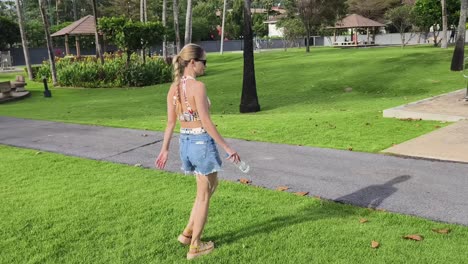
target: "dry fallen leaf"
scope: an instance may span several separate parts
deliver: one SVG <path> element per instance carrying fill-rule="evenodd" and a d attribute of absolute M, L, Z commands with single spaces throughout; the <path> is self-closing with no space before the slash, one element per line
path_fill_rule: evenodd
<path fill-rule="evenodd" d="M 432 231 L 440 234 L 446 234 L 450 233 L 451 230 L 447 228 L 442 229 L 438 229 L 434 228 L 433 230 L 432 228 Z"/>
<path fill-rule="evenodd" d="M 280 186 L 275 189 L 278 191 L 284 191 L 289 189 L 289 187 L 285 186 Z"/>
<path fill-rule="evenodd" d="M 147 137 L 149 135 L 147 134 L 142 134 L 143 137 Z"/>
<path fill-rule="evenodd" d="M 403 237 L 403 238 L 411 240 L 420 241 L 424 240 L 422 239 L 424 238 L 420 235 L 416 234 L 411 234 L 413 235 L 407 235 Z"/>
<path fill-rule="evenodd" d="M 361 223 L 365 223 L 369 221 L 368 220 L 364 218 L 362 218 L 358 221 Z"/>
<path fill-rule="evenodd" d="M 380 242 L 374 241 L 371 242 L 371 247 L 374 248 L 378 248 L 380 244 L 378 243 Z"/>
<path fill-rule="evenodd" d="M 308 194 L 310 192 L 296 192 L 293 194 L 300 196 L 304 196 Z"/>
<path fill-rule="evenodd" d="M 321 197 L 317 195 L 312 196 L 317 199 L 321 200 Z"/>
<path fill-rule="evenodd" d="M 245 178 L 243 178 L 239 179 L 240 182 L 244 184 L 249 184 L 252 182 L 250 180 Z"/>

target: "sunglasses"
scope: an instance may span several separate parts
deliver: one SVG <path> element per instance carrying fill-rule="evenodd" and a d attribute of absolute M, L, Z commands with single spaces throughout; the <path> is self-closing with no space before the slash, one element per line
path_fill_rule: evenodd
<path fill-rule="evenodd" d="M 193 60 L 197 61 L 202 62 L 205 67 L 206 65 L 207 60 L 195 59 Z"/>

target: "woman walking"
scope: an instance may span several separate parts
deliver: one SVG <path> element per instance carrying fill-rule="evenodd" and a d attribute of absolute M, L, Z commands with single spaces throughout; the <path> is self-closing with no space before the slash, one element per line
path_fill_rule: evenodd
<path fill-rule="evenodd" d="M 155 162 L 158 168 L 163 169 L 167 161 L 170 142 L 177 118 L 180 122 L 180 156 L 182 163 L 182 168 L 185 173 L 194 173 L 196 177 L 197 192 L 194 204 L 187 225 L 178 238 L 179 242 L 185 245 L 191 245 L 186 259 L 192 259 L 210 253 L 214 248 L 214 242 L 202 242 L 201 237 L 207 218 L 210 199 L 218 184 L 217 172 L 221 169 L 221 160 L 215 142 L 224 149 L 228 155 L 227 159 L 236 163 L 240 161 L 239 155 L 225 141 L 216 128 L 211 119 L 209 111 L 210 103 L 206 93 L 205 85 L 201 82 L 196 80 L 197 76 L 203 75 L 206 67 L 206 53 L 200 46 L 193 44 L 187 44 L 173 59 L 174 80 L 167 95 L 167 109 L 168 119 L 161 150 Z"/>

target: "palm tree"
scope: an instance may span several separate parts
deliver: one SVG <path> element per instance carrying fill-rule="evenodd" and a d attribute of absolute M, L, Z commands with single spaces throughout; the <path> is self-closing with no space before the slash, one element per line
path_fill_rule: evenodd
<path fill-rule="evenodd" d="M 258 98 L 256 89 L 255 70 L 254 66 L 253 43 L 252 23 L 250 7 L 251 9 L 251 0 L 244 0 L 244 49 L 243 54 L 244 62 L 243 83 L 241 100 L 240 107 L 240 112 L 243 113 L 255 112 L 260 111 L 260 106 L 258 102 Z"/>
<path fill-rule="evenodd" d="M 192 33 L 192 0 L 187 0 L 187 10 L 186 15 L 185 34 L 184 44 L 186 44 L 191 43 Z"/>
<path fill-rule="evenodd" d="M 51 70 L 51 74 L 54 87 L 56 85 L 57 85 L 56 69 L 55 64 L 55 60 L 53 50 L 52 42 L 50 34 L 50 28 L 49 21 L 47 16 L 45 4 L 45 0 L 38 0 L 39 4 L 39 7 L 44 27 L 46 41 L 47 45 L 50 64 Z"/>
<path fill-rule="evenodd" d="M 147 13 L 146 0 L 140 0 L 140 20 L 142 23 L 146 23 L 147 21 Z M 146 59 L 145 52 L 146 52 L 145 48 L 142 48 L 141 51 L 141 56 L 143 59 L 143 63 L 147 62 L 146 61 Z"/>
<path fill-rule="evenodd" d="M 26 35 L 24 23 L 23 10 L 22 2 L 19 0 L 15 0 L 17 12 L 20 31 L 22 42 L 23 51 L 26 65 L 27 67 L 28 76 L 29 80 L 33 80 L 32 68 L 31 66 L 29 53 L 27 36 Z"/>
<path fill-rule="evenodd" d="M 457 31 L 457 37 L 454 51 L 451 64 L 451 70 L 454 71 L 459 71 L 463 70 L 464 60 L 464 56 L 465 34 L 465 27 L 467 16 L 468 0 L 461 0 L 461 6 L 459 19 L 459 23 Z"/>
<path fill-rule="evenodd" d="M 165 28 L 166 26 L 166 22 L 167 4 L 167 0 L 163 0 L 162 17 L 162 24 Z M 162 46 L 163 52 L 163 57 L 166 61 L 167 55 L 167 46 L 166 33 L 163 37 L 163 42 Z"/>
<path fill-rule="evenodd" d="M 99 38 L 98 29 L 97 7 L 97 5 L 96 0 L 92 0 L 92 6 L 94 18 L 95 26 L 95 36 L 96 54 L 97 58 L 99 58 L 102 65 L 103 63 L 104 65 L 104 59 L 101 50 Z"/>
<path fill-rule="evenodd" d="M 443 24 L 442 39 L 441 48 L 447 48 L 447 19 L 446 0 L 441 0 L 442 16 L 442 26 Z"/>
<path fill-rule="evenodd" d="M 179 16 L 178 18 L 179 9 L 178 0 L 173 0 L 173 10 L 174 22 L 174 26 L 176 42 L 176 53 L 178 53 L 181 49 L 180 37 L 179 28 Z"/>

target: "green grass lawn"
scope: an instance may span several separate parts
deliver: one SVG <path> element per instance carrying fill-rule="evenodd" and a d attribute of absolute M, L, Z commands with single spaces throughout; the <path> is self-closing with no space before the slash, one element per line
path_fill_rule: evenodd
<path fill-rule="evenodd" d="M 405 49 L 397 48 L 343 49 L 322 48 L 312 49 L 309 55 L 302 50 L 296 50 L 256 53 L 255 58 L 258 95 L 262 111 L 254 114 L 238 114 L 242 84 L 242 54 L 208 54 L 207 74 L 199 79 L 205 82 L 213 105 L 212 110 L 213 119 L 224 136 L 253 140 L 344 149 L 352 148 L 357 151 L 377 152 L 390 146 L 424 134 L 444 125 L 438 122 L 406 121 L 382 118 L 382 110 L 431 96 L 463 88 L 464 80 L 460 73 L 450 72 L 449 67 L 453 50 L 428 47 L 406 47 Z M 165 97 L 169 84 L 140 88 L 95 89 L 61 88 L 52 89 L 53 98 L 47 99 L 42 96 L 42 84 L 29 82 L 27 88 L 32 91 L 32 97 L 23 101 L 0 105 L 0 115 L 28 118 L 111 126 L 163 130 L 165 126 L 166 114 Z M 0 80 L 12 80 L 15 74 L 0 74 Z M 350 87 L 354 90 L 348 93 L 344 92 L 345 87 Z"/>
<path fill-rule="evenodd" d="M 195 193 L 195 181 L 193 177 L 123 165 L 71 157 L 45 152 L 0 146 L 1 163 L 0 172 L 0 263 L 185 263 L 185 255 L 188 249 L 175 240 L 186 223 Z M 213 198 L 209 219 L 203 239 L 215 241 L 217 248 L 211 255 L 201 258 L 199 263 L 464 263 L 468 257 L 468 227 L 440 223 L 409 216 L 354 207 L 308 197 L 301 197 L 285 192 L 274 191 L 225 181 L 221 181 L 219 188 Z M 419 234 L 425 238 L 419 242 L 402 239 L 402 235 Z M 450 228 L 450 234 L 433 233 L 432 228 Z M 376 249 L 371 248 L 371 240 L 379 241 L 380 247 Z M 363 217 L 369 222 L 362 224 L 358 221 Z"/>

